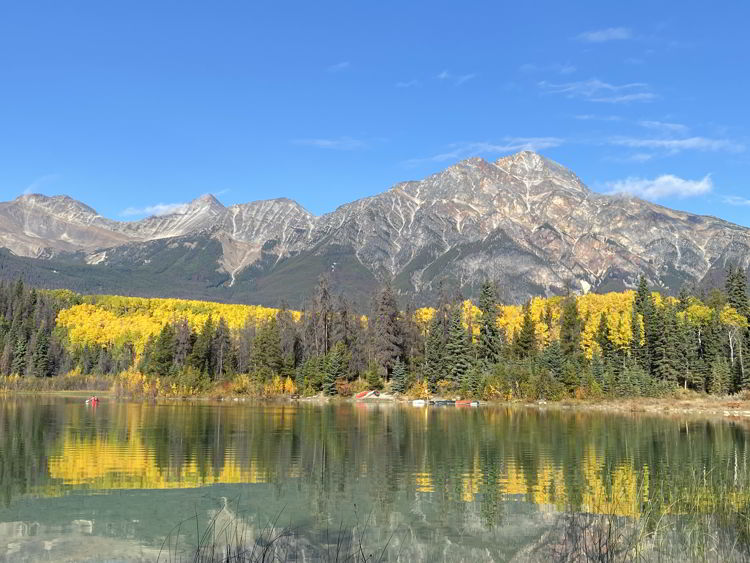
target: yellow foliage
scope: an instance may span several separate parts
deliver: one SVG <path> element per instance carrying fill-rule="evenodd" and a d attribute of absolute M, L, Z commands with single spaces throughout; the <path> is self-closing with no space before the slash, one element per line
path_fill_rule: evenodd
<path fill-rule="evenodd" d="M 260 324 L 277 315 L 278 309 L 249 305 L 236 305 L 175 299 L 155 299 L 114 296 L 91 296 L 83 298 L 86 302 L 60 311 L 56 323 L 67 330 L 70 344 L 75 347 L 81 347 L 87 344 L 120 346 L 127 342 L 133 343 L 137 356 L 141 354 L 149 337 L 158 334 L 165 324 L 185 318 L 194 329 L 199 329 L 211 315 L 215 321 L 222 317 L 231 329 L 238 329 L 248 321 Z M 290 311 L 295 320 L 299 320 L 301 313 L 297 311 Z"/>

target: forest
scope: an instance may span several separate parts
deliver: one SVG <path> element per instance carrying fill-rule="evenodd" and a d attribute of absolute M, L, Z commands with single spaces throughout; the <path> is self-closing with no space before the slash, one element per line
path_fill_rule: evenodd
<path fill-rule="evenodd" d="M 153 394 L 192 395 L 220 388 L 231 393 L 347 396 L 362 389 L 383 389 L 416 397 L 457 395 L 492 400 L 666 396 L 680 388 L 716 395 L 736 394 L 750 388 L 750 375 L 744 366 L 750 342 L 750 311 L 746 272 L 730 266 L 724 288 L 698 292 L 683 288 L 678 297 L 662 296 L 641 279 L 635 291 L 533 299 L 522 306 L 498 304 L 494 284 L 485 282 L 477 304 L 445 289 L 433 308 L 400 307 L 394 290 L 387 283 L 374 295 L 368 315 L 355 310 L 345 297 L 332 294 L 323 276 L 301 311 L 195 301 L 109 296 L 84 296 L 65 290 L 38 290 L 19 282 L 0 284 L 0 373 L 5 379 L 58 378 L 78 375 L 107 377 L 126 390 Z"/>

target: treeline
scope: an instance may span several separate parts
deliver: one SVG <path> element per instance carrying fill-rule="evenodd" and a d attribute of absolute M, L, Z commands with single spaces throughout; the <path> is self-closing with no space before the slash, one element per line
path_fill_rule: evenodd
<path fill-rule="evenodd" d="M 40 291 L 26 286 L 20 281 L 10 284 L 0 281 L 0 374 L 6 376 L 11 374 L 47 377 L 72 370 L 72 360 L 55 329 L 58 312 L 71 304 L 72 293 L 64 291 Z"/>
<path fill-rule="evenodd" d="M 663 395 L 679 387 L 720 395 L 750 389 L 750 374 L 747 370 L 749 306 L 745 271 L 729 268 L 725 289 L 699 295 L 683 290 L 677 299 L 652 293 L 643 277 L 636 292 L 599 296 L 535 299 L 520 308 L 499 305 L 493 284 L 484 283 L 478 305 L 443 291 L 435 308 L 401 310 L 391 287 L 386 285 L 374 296 L 368 316 L 359 315 L 345 297 L 332 295 L 326 279 L 322 277 L 303 311 L 249 309 L 244 324 L 233 309 L 220 309 L 234 315 L 229 321 L 223 316 L 186 314 L 172 303 L 118 302 L 107 301 L 108 312 L 69 292 L 43 292 L 24 287 L 22 283 L 0 286 L 0 373 L 44 377 L 72 372 L 110 374 L 136 369 L 149 377 L 174 378 L 190 389 L 235 379 L 240 374 L 262 383 L 278 378 L 289 379 L 299 393 L 348 394 L 362 388 L 381 388 L 418 395 L 449 394 L 488 398 L 558 399 L 570 396 L 585 397 Z M 153 307 L 161 319 L 146 340 L 142 332 L 128 333 L 128 312 L 136 305 L 140 316 Z M 145 327 L 158 321 L 149 317 L 138 317 Z M 171 306 L 172 318 L 164 321 L 164 306 Z M 107 339 L 106 330 L 116 330 L 118 335 Z"/>

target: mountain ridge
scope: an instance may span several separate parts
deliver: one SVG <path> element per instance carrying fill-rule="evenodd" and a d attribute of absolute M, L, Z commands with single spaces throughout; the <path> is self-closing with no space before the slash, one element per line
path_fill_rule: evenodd
<path fill-rule="evenodd" d="M 94 209 L 67 196 L 25 195 L 0 205 L 0 245 L 33 264 L 51 260 L 67 269 L 86 266 L 79 276 L 103 277 L 107 268 L 153 276 L 154 260 L 198 293 L 217 292 L 219 298 L 277 304 L 280 299 L 298 304 L 320 274 L 329 274 L 336 289 L 365 300 L 377 284 L 389 279 L 402 296 L 424 301 L 448 283 L 471 295 L 485 277 L 499 281 L 505 301 L 520 302 L 535 294 L 551 295 L 632 287 L 641 273 L 662 290 L 676 292 L 683 283 L 698 284 L 731 261 L 747 268 L 750 252 L 750 229 L 714 217 L 678 211 L 634 197 L 594 193 L 569 169 L 536 153 L 525 151 L 489 161 L 476 157 L 465 159 L 420 180 L 401 182 L 380 193 L 343 204 L 331 212 L 315 216 L 296 201 L 283 197 L 226 206 L 209 193 L 168 213 L 133 221 L 117 221 L 100 216 Z M 201 248 L 200 272 L 185 261 Z"/>

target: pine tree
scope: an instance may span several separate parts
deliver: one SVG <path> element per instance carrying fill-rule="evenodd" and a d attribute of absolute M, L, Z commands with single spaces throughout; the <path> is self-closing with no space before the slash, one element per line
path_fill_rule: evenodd
<path fill-rule="evenodd" d="M 487 364 L 495 364 L 500 360 L 502 341 L 499 327 L 497 325 L 497 319 L 498 313 L 494 287 L 491 283 L 485 282 L 482 286 L 480 296 L 479 306 L 481 313 L 481 319 L 479 339 L 477 353 L 478 359 Z"/>
<path fill-rule="evenodd" d="M 750 316 L 750 304 L 747 291 L 747 274 L 743 269 L 730 266 L 727 273 L 727 278 L 725 287 L 728 301 L 730 305 L 742 315 L 746 317 Z"/>
<path fill-rule="evenodd" d="M 399 311 L 391 286 L 387 284 L 377 295 L 374 314 L 374 341 L 373 345 L 375 358 L 386 381 L 391 374 L 396 361 L 403 357 L 403 337 Z"/>
<path fill-rule="evenodd" d="M 46 326 L 43 324 L 37 334 L 35 345 L 32 358 L 32 367 L 33 375 L 37 377 L 46 377 L 50 375 L 49 356 L 49 344 L 46 332 Z"/>
<path fill-rule="evenodd" d="M 313 313 L 315 349 L 317 355 L 326 355 L 330 349 L 332 334 L 333 312 L 332 301 L 329 288 L 329 279 L 325 276 L 320 276 L 316 290 Z"/>
<path fill-rule="evenodd" d="M 534 320 L 532 315 L 530 302 L 524 306 L 524 315 L 521 328 L 516 338 L 515 345 L 516 354 L 519 358 L 524 359 L 532 358 L 536 355 L 537 349 L 536 329 Z"/>
<path fill-rule="evenodd" d="M 26 357 L 27 353 L 27 343 L 26 339 L 23 335 L 19 335 L 16 342 L 16 346 L 14 351 L 11 369 L 11 373 L 17 375 L 26 375 L 27 359 Z"/>
<path fill-rule="evenodd" d="M 404 393 L 406 390 L 406 371 L 403 363 L 398 359 L 394 364 L 392 376 L 391 391 L 398 393 Z"/>
<path fill-rule="evenodd" d="M 163 377 L 169 375 L 173 367 L 175 352 L 175 334 L 174 327 L 169 323 L 164 325 L 158 336 L 153 342 L 147 367 L 145 371 L 150 374 L 161 376 Z"/>
<path fill-rule="evenodd" d="M 441 320 L 439 314 L 436 312 L 431 321 L 428 330 L 425 347 L 425 351 L 424 374 L 428 384 L 428 387 L 431 393 L 436 393 L 438 389 L 438 382 L 445 376 L 444 355 L 444 343 Z"/>
<path fill-rule="evenodd" d="M 174 367 L 177 371 L 181 370 L 187 365 L 193 346 L 195 339 L 195 335 L 190 326 L 188 320 L 183 318 L 178 321 L 175 325 L 174 336 L 174 356 L 173 361 Z"/>
<path fill-rule="evenodd" d="M 216 377 L 220 378 L 229 373 L 233 373 L 233 360 L 230 331 L 226 320 L 222 317 L 218 322 L 212 343 L 212 357 L 214 360 L 214 373 Z M 276 318 L 271 318 L 274 323 Z"/>
<path fill-rule="evenodd" d="M 190 358 L 190 365 L 201 373 L 210 376 L 213 361 L 212 354 L 213 350 L 214 328 L 212 317 L 209 315 L 195 341 Z"/>
<path fill-rule="evenodd" d="M 337 380 L 345 377 L 347 371 L 346 360 L 346 345 L 342 342 L 338 342 L 331 350 L 327 358 L 325 374 L 323 384 L 323 390 L 326 395 L 331 396 L 336 395 L 338 392 L 336 385 Z"/>
<path fill-rule="evenodd" d="M 283 365 L 283 361 L 281 353 L 280 334 L 276 317 L 272 317 L 260 328 L 253 343 L 253 352 L 252 356 L 253 368 L 257 371 L 267 371 L 273 374 L 279 374 Z"/>
<path fill-rule="evenodd" d="M 641 275 L 633 306 L 631 324 L 632 328 L 631 351 L 631 355 L 642 368 L 647 371 L 651 369 L 651 364 L 649 340 L 649 327 L 651 323 L 651 316 L 654 309 L 653 298 L 650 291 L 645 277 Z"/>
<path fill-rule="evenodd" d="M 722 356 L 715 359 L 712 363 L 711 368 L 709 386 L 709 393 L 717 395 L 722 395 L 727 393 L 729 389 L 731 370 L 728 362 L 726 358 Z"/>
<path fill-rule="evenodd" d="M 446 364 L 448 368 L 448 376 L 454 385 L 460 385 L 464 383 L 466 375 L 471 367 L 468 339 L 462 323 L 461 304 L 457 303 L 452 314 L 450 328 L 448 338 L 446 345 Z"/>
<path fill-rule="evenodd" d="M 468 376 L 468 389 L 472 396 L 476 398 L 481 398 L 482 392 L 484 388 L 484 375 L 480 365 L 476 364 L 471 367 Z"/>
<path fill-rule="evenodd" d="M 564 368 L 566 361 L 562 353 L 562 348 L 559 341 L 552 341 L 542 352 L 540 358 L 540 364 L 542 368 L 547 370 L 551 377 L 558 381 L 562 380 Z"/>
<path fill-rule="evenodd" d="M 581 340 L 582 322 L 579 312 L 576 297 L 568 297 L 563 303 L 560 330 L 560 342 L 561 352 L 566 359 L 573 361 L 578 361 L 581 355 Z"/>

